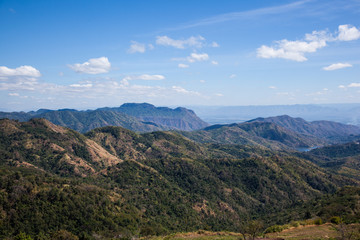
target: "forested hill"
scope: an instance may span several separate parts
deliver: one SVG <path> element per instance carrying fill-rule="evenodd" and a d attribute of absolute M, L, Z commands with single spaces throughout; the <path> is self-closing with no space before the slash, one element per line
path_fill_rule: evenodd
<path fill-rule="evenodd" d="M 239 123 L 219 125 L 213 125 L 200 130 L 188 132 L 179 132 L 183 135 L 193 140 L 201 143 L 242 144 L 258 146 L 264 146 L 268 148 L 277 150 L 282 149 L 293 149 L 317 147 L 337 143 L 341 143 L 356 139 L 358 134 L 360 134 L 360 128 L 356 126 L 327 121 L 308 122 L 300 118 L 293 118 L 285 115 L 276 117 L 264 118 L 257 118 L 243 123 Z"/>
<path fill-rule="evenodd" d="M 52 236 L 62 230 L 85 239 L 94 239 L 94 235 L 110 238 L 116 236 L 135 235 L 140 236 L 178 231 L 187 231 L 200 229 L 219 230 L 236 230 L 236 223 L 248 216 L 263 218 L 288 208 L 294 204 L 334 192 L 341 186 L 359 184 L 356 180 L 328 172 L 307 160 L 286 152 L 276 152 L 254 146 L 217 144 L 204 145 L 196 143 L 174 132 L 158 132 L 139 134 L 120 127 L 105 127 L 95 129 L 84 135 L 70 129 L 61 127 L 43 119 L 34 119 L 28 122 L 20 122 L 6 119 L 0 121 L 0 152 L 1 158 L 0 179 L 0 198 L 1 214 L 0 237 L 5 238 L 24 232 L 32 236 Z"/>

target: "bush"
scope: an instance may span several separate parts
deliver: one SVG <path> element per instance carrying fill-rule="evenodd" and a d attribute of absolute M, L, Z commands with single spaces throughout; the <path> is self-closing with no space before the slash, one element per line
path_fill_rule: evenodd
<path fill-rule="evenodd" d="M 73 234 L 65 230 L 60 230 L 58 231 L 53 234 L 51 239 L 56 240 L 78 240 L 79 238 Z"/>
<path fill-rule="evenodd" d="M 30 235 L 25 234 L 25 233 L 22 232 L 20 233 L 17 235 L 16 235 L 14 239 L 17 240 L 33 240 Z"/>
<path fill-rule="evenodd" d="M 280 232 L 284 230 L 284 227 L 279 225 L 276 225 L 268 227 L 265 231 L 265 233 L 271 233 Z"/>
<path fill-rule="evenodd" d="M 341 223 L 341 218 L 337 216 L 335 216 L 331 218 L 330 221 L 332 223 L 337 225 Z"/>
<path fill-rule="evenodd" d="M 299 227 L 300 226 L 300 222 L 298 221 L 294 221 L 296 222 L 292 222 L 291 225 L 293 227 Z"/>
<path fill-rule="evenodd" d="M 314 224 L 317 225 L 322 225 L 323 223 L 322 219 L 320 218 L 318 218 L 314 220 Z"/>

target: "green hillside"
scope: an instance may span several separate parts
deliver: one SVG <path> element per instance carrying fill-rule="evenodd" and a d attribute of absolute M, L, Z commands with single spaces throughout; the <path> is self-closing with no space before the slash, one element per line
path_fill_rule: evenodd
<path fill-rule="evenodd" d="M 181 134 L 197 142 L 204 143 L 236 144 L 246 145 L 261 146 L 269 148 L 274 150 L 304 148 L 324 144 L 324 141 L 315 137 L 303 135 L 284 128 L 273 123 L 263 122 L 246 122 L 246 123 L 223 125 L 214 125 L 201 130 L 189 132 L 181 132 Z"/>
<path fill-rule="evenodd" d="M 80 134 L 72 130 L 55 125 L 44 119 L 35 119 L 28 122 L 20 122 L 9 120 L 0 120 L 1 192 L 1 217 L 0 238 L 14 236 L 23 232 L 33 237 L 45 235 L 49 237 L 59 234 L 71 233 L 84 239 L 96 239 L 96 236 L 110 237 L 119 236 L 141 236 L 202 229 L 217 231 L 223 230 L 236 231 L 238 222 L 245 217 L 264 219 L 281 212 L 301 202 L 308 201 L 336 191 L 339 187 L 359 184 L 355 180 L 335 174 L 331 174 L 309 161 L 286 152 L 277 152 L 258 146 L 215 144 L 201 145 L 173 132 L 158 132 L 138 134 L 120 127 L 107 127 L 94 129 L 85 135 Z M 286 223 L 287 218 L 275 217 L 267 224 Z"/>

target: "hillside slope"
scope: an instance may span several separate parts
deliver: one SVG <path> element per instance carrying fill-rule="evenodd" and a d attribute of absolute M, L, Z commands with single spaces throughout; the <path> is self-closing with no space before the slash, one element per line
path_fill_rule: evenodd
<path fill-rule="evenodd" d="M 264 146 L 268 148 L 277 150 L 284 149 L 294 149 L 302 147 L 309 147 L 324 144 L 324 141 L 315 137 L 302 135 L 272 123 L 264 122 L 246 122 L 246 123 L 223 125 L 214 125 L 201 130 L 190 132 L 181 132 L 181 134 L 195 141 L 203 143 L 238 144 L 260 146 Z"/>
<path fill-rule="evenodd" d="M 329 173 L 308 161 L 285 152 L 275 152 L 254 146 L 217 144 L 207 145 L 200 145 L 174 132 L 158 132 L 139 134 L 120 127 L 106 127 L 94 129 L 85 135 L 80 134 L 72 130 L 55 125 L 44 119 L 34 119 L 28 122 L 19 122 L 8 120 L 0 120 L 0 167 L 2 180 L 0 185 L 1 219 L 4 227 L 0 227 L 0 236 L 13 236 L 20 230 L 35 236 L 41 233 L 63 229 L 77 235 L 84 234 L 90 235 L 95 234 L 112 237 L 126 234 L 139 235 L 158 234 L 177 231 L 187 231 L 199 229 L 220 230 L 235 230 L 234 221 L 239 221 L 245 216 L 264 217 L 283 210 L 300 201 L 306 201 L 327 193 L 335 192 L 338 187 L 357 184 L 354 180 Z M 85 211 L 91 211 L 93 215 L 82 214 Z M 58 213 L 56 217 L 50 218 L 54 213 Z M 81 204 L 82 200 L 89 205 Z M 44 219 L 52 224 L 44 223 Z"/>

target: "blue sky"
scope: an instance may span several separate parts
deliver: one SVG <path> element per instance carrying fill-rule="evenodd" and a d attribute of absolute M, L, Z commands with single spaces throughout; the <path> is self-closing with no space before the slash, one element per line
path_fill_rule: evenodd
<path fill-rule="evenodd" d="M 65 108 L 88 109 L 107 106 L 118 106 L 126 102 L 148 102 L 160 106 L 215 105 L 253 105 L 343 103 L 360 103 L 360 0 L 244 1 L 227 0 L 221 1 L 208 0 L 186 1 L 115 0 L 95 1 L 48 1 L 42 0 L 34 1 L 0 0 L 0 90 L 1 110 L 10 111 Z"/>

